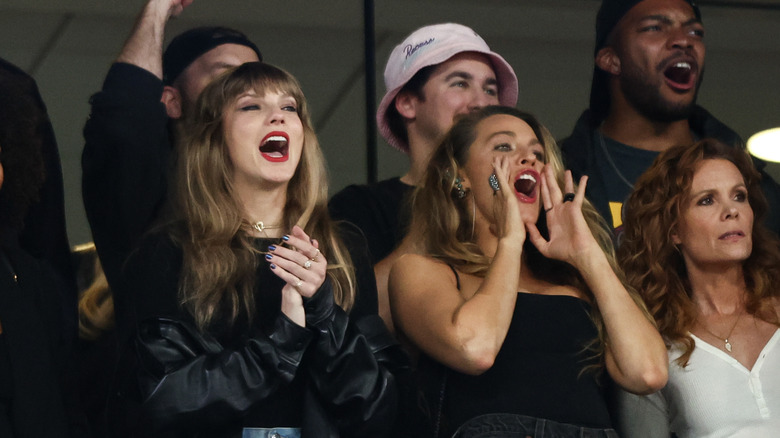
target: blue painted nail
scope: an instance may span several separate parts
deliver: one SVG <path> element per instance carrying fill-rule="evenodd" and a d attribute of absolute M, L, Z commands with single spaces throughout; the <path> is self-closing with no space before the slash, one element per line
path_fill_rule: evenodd
<path fill-rule="evenodd" d="M 276 247 L 277 246 L 271 245 L 269 245 L 268 248 L 270 251 L 275 251 Z"/>
<path fill-rule="evenodd" d="M 285 241 L 289 241 L 289 236 L 287 235 L 285 235 L 281 238 Z"/>
<path fill-rule="evenodd" d="M 272 264 L 270 264 L 270 268 L 272 269 L 276 269 L 276 265 Z"/>
<path fill-rule="evenodd" d="M 266 254 L 265 256 L 266 260 L 270 260 L 272 259 L 272 255 L 270 254 Z"/>

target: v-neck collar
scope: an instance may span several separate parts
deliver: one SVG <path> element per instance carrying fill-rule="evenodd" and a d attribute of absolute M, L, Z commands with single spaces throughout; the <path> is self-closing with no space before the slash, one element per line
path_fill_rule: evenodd
<path fill-rule="evenodd" d="M 763 347 L 751 369 L 750 370 L 735 358 L 722 350 L 707 342 L 692 333 L 689 333 L 695 341 L 695 347 L 704 350 L 737 368 L 747 374 L 756 373 L 760 372 L 762 366 L 766 356 L 774 347 L 780 339 L 780 329 L 776 329 L 773 335 Z"/>

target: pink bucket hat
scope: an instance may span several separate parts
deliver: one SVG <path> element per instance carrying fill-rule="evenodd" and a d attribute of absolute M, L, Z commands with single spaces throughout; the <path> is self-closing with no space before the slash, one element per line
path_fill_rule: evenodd
<path fill-rule="evenodd" d="M 442 63 L 459 53 L 474 52 L 485 54 L 490 60 L 497 79 L 500 105 L 515 106 L 518 95 L 518 85 L 517 78 L 511 66 L 499 55 L 491 51 L 486 42 L 473 30 L 466 26 L 454 23 L 447 23 L 422 27 L 411 34 L 400 44 L 394 48 L 388 60 L 384 75 L 387 92 L 380 103 L 376 117 L 379 130 L 388 143 L 408 154 L 409 145 L 394 135 L 390 129 L 387 120 L 387 111 L 397 94 L 410 79 L 420 70 L 425 67 Z"/>

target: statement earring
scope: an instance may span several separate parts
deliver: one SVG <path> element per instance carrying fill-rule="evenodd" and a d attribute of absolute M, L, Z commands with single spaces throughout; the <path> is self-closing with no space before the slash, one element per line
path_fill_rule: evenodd
<path fill-rule="evenodd" d="M 458 199 L 464 199 L 466 195 L 466 191 L 463 186 L 461 178 L 457 177 L 455 179 L 455 187 L 456 195 Z"/>
<path fill-rule="evenodd" d="M 495 174 L 491 174 L 488 179 L 489 184 L 492 189 L 494 192 L 494 194 L 500 190 L 500 187 L 497 175 Z"/>

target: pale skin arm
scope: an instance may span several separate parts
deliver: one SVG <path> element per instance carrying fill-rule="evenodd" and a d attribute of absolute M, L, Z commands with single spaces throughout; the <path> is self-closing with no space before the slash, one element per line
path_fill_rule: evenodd
<path fill-rule="evenodd" d="M 149 0 L 139 15 L 132 32 L 126 41 L 116 61 L 135 65 L 150 72 L 159 78 L 163 78 L 162 63 L 162 58 L 165 26 L 169 19 L 178 15 L 194 0 Z"/>
<path fill-rule="evenodd" d="M 542 176 L 541 189 L 550 234 L 550 241 L 545 240 L 533 223 L 528 226 L 529 238 L 545 257 L 566 261 L 578 270 L 593 293 L 603 318 L 609 342 L 605 347 L 607 369 L 611 377 L 623 388 L 633 393 L 642 394 L 651 393 L 665 386 L 668 376 L 668 363 L 666 347 L 659 333 L 632 299 L 612 269 L 606 257 L 587 226 L 581 211 L 587 178 L 583 176 L 573 202 L 563 202 L 563 193 L 555 180 L 551 167 L 547 166 Z M 566 172 L 565 192 L 572 193 L 574 189 L 571 173 Z"/>
<path fill-rule="evenodd" d="M 377 285 L 378 303 L 378 313 L 384 322 L 391 334 L 395 334 L 395 329 L 390 304 L 388 285 L 391 268 L 400 257 L 406 254 L 415 252 L 413 243 L 411 237 L 407 235 L 402 241 L 396 249 L 374 266 L 374 271 Z"/>
<path fill-rule="evenodd" d="M 311 298 L 321 287 L 326 277 L 327 263 L 324 256 L 318 252 L 319 245 L 316 239 L 311 239 L 299 226 L 294 226 L 291 233 L 287 237 L 287 244 L 296 249 L 291 249 L 276 245 L 272 251 L 269 247 L 270 258 L 266 258 L 272 266 L 272 272 L 287 283 L 282 289 L 282 300 L 281 311 L 291 320 L 302 327 L 306 326 L 306 317 L 304 309 L 303 298 Z M 304 266 L 307 261 L 311 261 L 311 265 L 307 270 Z M 301 285 L 296 287 L 300 279 Z"/>
<path fill-rule="evenodd" d="M 472 296 L 465 298 L 458 289 L 454 275 L 447 265 L 429 257 L 413 254 L 407 254 L 400 257 L 390 271 L 389 290 L 391 309 L 396 326 L 422 350 L 446 366 L 464 373 L 478 375 L 491 367 L 505 339 L 514 312 L 521 265 L 522 246 L 525 239 L 525 229 L 513 192 L 506 183 L 508 171 L 506 160 L 500 163 L 496 161 L 494 165 L 502 190 L 496 195 L 497 217 L 501 219 L 495 233 L 499 237 L 496 252 L 485 278 Z"/>

